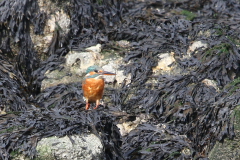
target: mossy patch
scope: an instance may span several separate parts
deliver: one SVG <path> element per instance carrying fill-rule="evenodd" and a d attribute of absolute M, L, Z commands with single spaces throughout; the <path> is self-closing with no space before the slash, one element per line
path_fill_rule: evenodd
<path fill-rule="evenodd" d="M 233 111 L 232 116 L 234 116 L 235 123 L 234 124 L 235 132 L 236 136 L 240 136 L 240 104 L 237 106 L 236 107 Z"/>
<path fill-rule="evenodd" d="M 105 46 L 102 50 L 100 54 L 103 56 L 103 60 L 106 59 L 114 58 L 119 57 L 123 57 L 125 52 L 128 52 L 128 47 L 126 47 L 128 43 L 128 42 L 123 40 L 122 43 L 122 45 L 120 45 L 120 40 L 119 42 L 113 41 L 112 41 L 105 45 Z M 123 46 L 126 45 L 125 47 Z"/>
<path fill-rule="evenodd" d="M 43 147 L 39 148 L 38 148 L 37 152 L 38 150 L 38 155 L 40 155 L 36 158 L 39 160 L 44 158 L 42 157 L 46 158 L 50 159 L 49 158 L 51 159 L 52 158 L 55 158 L 50 156 L 51 154 L 51 149 L 50 148 L 46 146 L 41 146 Z"/>
<path fill-rule="evenodd" d="M 10 133 L 14 131 L 16 129 L 20 129 L 24 128 L 24 127 L 20 125 L 18 126 L 13 126 L 6 129 L 1 130 L 0 133 L 0 134 L 5 133 Z"/>
<path fill-rule="evenodd" d="M 116 57 L 116 53 L 115 55 L 114 51 L 109 51 L 105 50 L 103 51 L 99 54 L 103 55 L 103 60 Z"/>
<path fill-rule="evenodd" d="M 226 36 L 226 38 L 227 38 L 234 44 L 238 46 L 240 45 L 240 43 L 239 39 L 235 38 L 231 36 Z M 236 34 L 237 36 L 237 33 Z"/>
<path fill-rule="evenodd" d="M 18 148 L 17 150 L 11 151 L 10 154 L 10 158 L 13 159 L 19 155 L 20 154 Z"/>
<path fill-rule="evenodd" d="M 185 10 L 181 10 L 180 14 L 185 16 L 186 18 L 186 20 L 190 20 L 191 21 L 196 15 L 193 13 L 189 11 Z"/>
<path fill-rule="evenodd" d="M 208 158 L 211 160 L 215 160 L 230 159 L 231 156 L 231 159 L 239 159 L 239 154 L 240 150 L 239 145 L 240 147 L 240 105 L 239 105 L 237 106 L 236 106 L 231 115 L 232 116 L 234 116 L 234 131 L 235 135 L 234 140 L 231 140 L 227 138 L 225 138 L 223 143 L 217 141 L 213 148 L 210 152 Z"/>
<path fill-rule="evenodd" d="M 230 48 L 231 48 L 230 44 L 226 43 L 221 43 L 217 45 L 216 45 L 213 47 L 207 50 L 201 59 L 201 61 L 206 60 L 206 58 L 210 56 L 211 57 L 215 55 L 219 56 L 218 57 L 223 54 L 226 56 L 228 56 L 230 52 Z"/>
<path fill-rule="evenodd" d="M 215 34 L 219 36 L 223 35 L 223 30 L 222 30 L 218 28 L 215 30 Z"/>
<path fill-rule="evenodd" d="M 100 5 L 102 5 L 102 1 L 101 0 L 97 0 L 97 4 Z"/>
<path fill-rule="evenodd" d="M 175 158 L 178 156 L 182 154 L 179 152 L 172 152 L 168 157 L 167 159 L 171 158 Z M 176 156 L 176 157 L 175 157 L 175 156 Z"/>
<path fill-rule="evenodd" d="M 22 112 L 16 111 L 10 111 L 5 113 L 10 114 L 18 115 Z"/>
<path fill-rule="evenodd" d="M 235 79 L 228 84 L 226 85 L 225 89 L 230 89 L 228 91 L 228 95 L 230 95 L 238 89 L 240 87 L 236 86 L 240 83 L 240 77 L 239 77 Z"/>

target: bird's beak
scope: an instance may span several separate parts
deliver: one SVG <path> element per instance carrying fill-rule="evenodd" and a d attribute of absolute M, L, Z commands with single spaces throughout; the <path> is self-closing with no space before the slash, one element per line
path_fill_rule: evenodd
<path fill-rule="evenodd" d="M 107 72 L 108 71 L 103 71 L 102 74 L 105 75 L 115 75 L 115 73 Z"/>

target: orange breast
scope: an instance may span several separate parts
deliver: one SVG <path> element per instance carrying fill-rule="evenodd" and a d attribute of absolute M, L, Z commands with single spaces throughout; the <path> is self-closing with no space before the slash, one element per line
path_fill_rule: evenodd
<path fill-rule="evenodd" d="M 89 102 L 97 102 L 95 101 L 101 99 L 103 92 L 104 87 L 104 83 L 103 79 L 99 79 L 89 78 L 90 79 L 85 79 L 85 80 L 82 85 L 83 95 L 86 99 L 88 99 Z"/>

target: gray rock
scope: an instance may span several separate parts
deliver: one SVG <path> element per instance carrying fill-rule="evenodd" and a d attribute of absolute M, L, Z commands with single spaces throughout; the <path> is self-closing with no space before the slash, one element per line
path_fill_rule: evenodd
<path fill-rule="evenodd" d="M 110 63 L 109 64 L 102 67 L 104 71 L 113 72 L 111 73 L 116 73 L 116 70 L 115 70 L 113 65 Z M 105 75 L 104 78 L 106 83 L 111 83 L 109 82 L 113 83 L 115 79 L 115 75 Z"/>
<path fill-rule="evenodd" d="M 71 67 L 71 71 L 76 74 L 82 75 L 83 71 L 84 73 L 88 67 L 94 65 L 96 60 L 96 59 L 93 53 L 91 52 L 77 52 L 73 51 L 73 52 L 67 55 L 66 58 L 66 66 Z"/>
<path fill-rule="evenodd" d="M 124 74 L 124 71 L 122 70 L 117 70 L 116 75 L 116 80 L 118 84 L 122 84 L 122 83 L 125 79 L 127 84 L 131 82 L 131 76 L 129 73 L 126 77 Z"/>
<path fill-rule="evenodd" d="M 90 134 L 85 137 L 78 135 L 72 135 L 71 138 L 72 138 L 74 142 L 72 143 L 68 136 L 62 137 L 61 138 L 53 137 L 44 138 L 39 141 L 37 145 L 38 158 L 43 159 L 45 158 L 50 159 L 55 157 L 55 158 L 63 160 L 70 160 L 91 159 L 99 159 L 101 158 L 101 154 L 103 150 L 103 147 L 101 143 L 100 139 L 93 134 Z"/>
<path fill-rule="evenodd" d="M 122 58 L 117 58 L 114 60 L 115 59 L 110 59 L 108 63 L 102 67 L 104 70 L 115 73 L 117 75 L 109 76 L 104 76 L 106 84 L 107 83 L 111 83 L 109 82 L 113 83 L 115 79 L 119 85 L 120 84 L 126 79 L 128 84 L 131 80 L 131 78 L 130 74 L 126 76 L 126 75 L 123 74 L 123 70 L 120 70 L 119 68 L 121 64 Z M 104 62 L 102 61 L 101 61 L 102 63 Z"/>
<path fill-rule="evenodd" d="M 115 79 L 119 85 L 120 84 L 121 84 L 124 79 L 126 79 L 128 84 L 129 83 L 131 79 L 131 75 L 124 75 L 122 70 L 118 69 L 122 62 L 122 57 L 116 56 L 113 57 L 115 58 L 105 58 L 103 55 L 101 58 L 99 51 L 101 51 L 101 46 L 99 43 L 98 45 L 87 48 L 88 52 L 79 52 L 75 51 L 69 52 L 66 56 L 66 63 L 61 65 L 65 68 L 61 70 L 62 71 L 56 70 L 49 72 L 48 70 L 45 74 L 46 79 L 42 80 L 41 90 L 45 90 L 43 89 L 60 84 L 64 84 L 77 82 L 81 83 L 86 70 L 89 66 L 93 65 L 97 65 L 101 67 L 105 70 L 111 72 L 116 73 L 116 75 L 108 76 L 104 76 L 106 84 L 107 83 L 113 83 Z"/>

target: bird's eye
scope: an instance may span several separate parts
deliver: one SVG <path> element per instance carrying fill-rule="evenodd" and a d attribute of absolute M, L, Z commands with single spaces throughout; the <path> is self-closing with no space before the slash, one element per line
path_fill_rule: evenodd
<path fill-rule="evenodd" d="M 94 70 L 94 72 L 98 73 L 98 70 Z"/>

